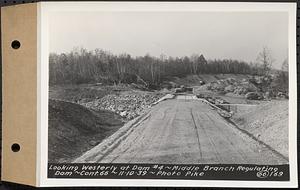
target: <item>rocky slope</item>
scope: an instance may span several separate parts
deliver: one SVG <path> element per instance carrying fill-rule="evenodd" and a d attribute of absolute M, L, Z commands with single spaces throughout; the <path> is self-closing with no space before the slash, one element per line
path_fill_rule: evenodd
<path fill-rule="evenodd" d="M 123 92 L 119 94 L 113 94 L 107 95 L 102 98 L 93 100 L 94 101 L 79 103 L 84 106 L 95 110 L 108 110 L 118 114 L 124 118 L 125 118 L 129 120 L 134 118 L 142 114 L 146 110 L 151 107 L 151 105 L 159 99 L 164 95 L 164 93 L 154 92 L 150 92 L 134 90 L 135 91 L 129 91 Z"/>
<path fill-rule="evenodd" d="M 273 100 L 268 102 L 263 103 L 257 106 L 239 107 L 238 113 L 234 115 L 233 120 L 238 126 L 252 134 L 257 138 L 270 146 L 274 149 L 282 154 L 288 158 L 288 136 L 289 132 L 288 129 L 289 125 L 288 120 L 288 100 Z"/>

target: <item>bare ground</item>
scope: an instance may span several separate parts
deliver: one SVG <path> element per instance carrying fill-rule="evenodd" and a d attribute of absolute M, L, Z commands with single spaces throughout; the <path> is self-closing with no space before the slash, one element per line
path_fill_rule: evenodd
<path fill-rule="evenodd" d="M 50 99 L 49 102 L 49 108 L 48 143 L 48 152 L 49 156 L 48 158 L 50 163 L 64 162 L 68 162 L 79 156 L 86 151 L 97 145 L 104 139 L 112 134 L 120 128 L 123 124 L 121 117 L 109 111 L 96 111 L 90 110 L 78 104 Z"/>
<path fill-rule="evenodd" d="M 135 121 L 124 126 L 114 134 L 92 149 L 88 151 L 78 158 L 73 161 L 76 162 L 125 163 L 169 163 L 177 164 L 192 163 L 199 164 L 203 163 L 252 164 L 278 164 L 287 163 L 287 160 L 275 154 L 270 150 L 241 132 L 219 115 L 208 105 L 197 100 L 188 99 L 182 99 L 168 100 L 160 103 L 153 107 L 151 111 Z"/>
<path fill-rule="evenodd" d="M 127 86 L 81 85 L 77 86 L 50 87 L 50 97 L 61 101 L 50 100 L 49 109 L 49 161 L 56 162 L 67 162 L 79 158 L 74 161 L 83 162 L 148 162 L 153 163 L 157 162 L 168 163 L 252 163 L 256 164 L 287 163 L 285 159 L 273 154 L 270 150 L 237 129 L 221 117 L 209 107 L 193 100 L 173 100 L 162 102 L 150 109 L 149 113 L 132 120 L 122 127 L 124 119 L 115 113 L 107 110 L 96 109 L 87 105 L 110 95 L 123 97 L 133 92 L 132 88 Z M 247 100 L 242 96 L 238 96 L 229 93 L 224 95 L 209 91 L 200 92 L 220 97 L 231 103 L 242 104 L 252 104 L 258 106 L 239 106 L 237 112 L 232 120 L 239 126 L 286 157 L 288 157 L 288 100 L 261 101 Z M 198 76 L 192 76 L 182 79 L 174 79 L 179 84 L 191 84 L 197 86 L 200 80 L 211 82 L 221 79 L 231 77 L 241 80 L 249 76 L 227 75 L 202 75 Z M 89 108 L 76 104 L 68 103 L 63 101 L 79 103 Z M 136 99 L 131 97 L 128 99 Z"/>

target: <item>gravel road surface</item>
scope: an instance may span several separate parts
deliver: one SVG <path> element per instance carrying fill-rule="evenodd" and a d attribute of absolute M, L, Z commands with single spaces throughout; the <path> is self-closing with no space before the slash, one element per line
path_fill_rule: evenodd
<path fill-rule="evenodd" d="M 270 164 L 286 164 L 288 161 L 281 157 L 240 131 L 234 126 L 221 117 L 211 106 L 198 100 L 193 97 L 183 97 L 183 95 L 174 99 L 163 101 L 156 105 L 146 114 L 123 127 L 113 135 L 75 160 L 76 163 L 84 162 L 97 163 L 149 163 L 172 164 Z"/>

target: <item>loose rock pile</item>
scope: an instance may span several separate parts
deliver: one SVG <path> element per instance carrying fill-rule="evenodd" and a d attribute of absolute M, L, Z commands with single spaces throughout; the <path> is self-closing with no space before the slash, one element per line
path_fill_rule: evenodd
<path fill-rule="evenodd" d="M 288 94 L 277 90 L 273 83 L 274 79 L 274 76 L 252 76 L 254 77 L 246 78 L 239 80 L 234 78 L 230 78 L 218 80 L 201 86 L 201 87 L 195 90 L 200 92 L 208 90 L 211 91 L 216 92 L 220 94 L 227 94 L 227 93 L 231 95 L 234 94 L 234 95 L 243 96 L 247 99 L 256 100 L 269 100 L 273 98 L 279 99 L 288 98 Z"/>
<path fill-rule="evenodd" d="M 142 114 L 146 109 L 151 107 L 152 103 L 153 103 L 160 99 L 164 94 L 159 93 L 147 92 L 135 91 L 137 92 L 124 92 L 120 94 L 116 95 L 114 94 L 108 95 L 100 99 L 94 99 L 96 100 L 90 102 L 84 103 L 84 106 L 97 110 L 103 109 L 105 110 L 109 110 L 118 114 L 125 118 L 129 119 L 129 120 L 134 118 Z"/>
<path fill-rule="evenodd" d="M 214 92 L 233 93 L 239 95 L 244 95 L 249 92 L 254 92 L 258 90 L 256 86 L 252 83 L 249 80 L 245 79 L 241 81 L 237 80 L 233 78 L 226 78 L 228 79 L 223 79 L 207 84 L 206 85 L 207 90 L 216 91 Z"/>

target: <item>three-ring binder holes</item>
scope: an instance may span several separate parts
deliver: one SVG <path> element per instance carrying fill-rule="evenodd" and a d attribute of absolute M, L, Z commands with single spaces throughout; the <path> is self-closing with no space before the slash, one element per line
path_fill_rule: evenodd
<path fill-rule="evenodd" d="M 11 44 L 11 47 L 14 49 L 19 49 L 21 45 L 21 44 L 18 40 L 14 40 Z"/>
<path fill-rule="evenodd" d="M 12 143 L 11 150 L 14 152 L 19 152 L 20 150 L 20 145 L 16 143 L 14 143 L 13 145 Z"/>

